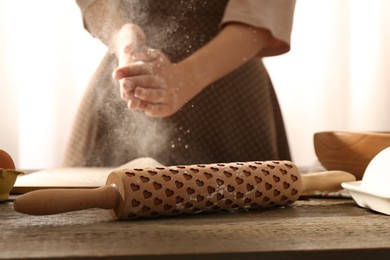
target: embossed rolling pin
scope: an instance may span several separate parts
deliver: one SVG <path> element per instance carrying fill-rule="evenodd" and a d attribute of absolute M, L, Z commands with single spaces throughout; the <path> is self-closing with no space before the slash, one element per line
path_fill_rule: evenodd
<path fill-rule="evenodd" d="M 231 163 L 148 168 L 140 169 L 130 169 L 113 171 L 108 177 L 105 186 L 94 189 L 51 189 L 34 191 L 20 196 L 14 200 L 14 207 L 17 212 L 35 215 L 45 215 L 92 208 L 109 209 L 112 217 L 116 219 L 130 219 L 142 217 L 150 217 L 175 215 L 183 213 L 192 213 L 228 209 L 251 208 L 264 208 L 287 205 L 292 203 L 298 199 L 300 195 L 314 191 L 333 191 L 341 189 L 341 183 L 355 180 L 354 176 L 345 172 L 335 171 L 300 175 L 298 168 L 291 161 L 264 161 L 259 162 Z"/>

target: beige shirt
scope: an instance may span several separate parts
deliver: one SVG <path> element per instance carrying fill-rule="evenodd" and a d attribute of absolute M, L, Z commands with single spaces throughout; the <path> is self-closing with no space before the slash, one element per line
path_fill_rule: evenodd
<path fill-rule="evenodd" d="M 273 37 L 269 45 L 263 51 L 262 56 L 270 56 L 279 55 L 288 52 L 290 49 L 290 43 L 293 21 L 293 17 L 296 0 L 230 0 L 225 10 L 224 16 L 221 22 L 221 26 L 234 22 L 247 24 L 259 28 L 267 29 Z M 84 16 L 88 10 L 88 7 L 97 0 L 76 0 Z"/>
<path fill-rule="evenodd" d="M 293 22 L 293 16 L 296 0 L 230 0 L 225 10 L 225 14 L 222 21 L 222 25 L 231 22 L 238 22 L 247 24 L 252 26 L 269 30 L 273 38 L 268 47 L 264 51 L 263 56 L 269 56 L 278 55 L 289 51 L 290 47 L 290 40 Z"/>

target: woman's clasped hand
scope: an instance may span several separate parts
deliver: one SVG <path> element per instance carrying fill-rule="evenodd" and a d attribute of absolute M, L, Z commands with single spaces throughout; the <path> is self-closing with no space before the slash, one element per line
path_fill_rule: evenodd
<path fill-rule="evenodd" d="M 145 45 L 145 37 L 143 31 L 138 26 L 131 24 L 125 24 L 117 34 L 114 40 L 114 52 L 118 59 L 118 66 L 113 73 L 113 79 L 119 81 L 120 94 L 122 99 L 127 102 L 128 109 L 143 111 L 147 116 L 162 117 L 169 116 L 177 112 L 191 97 L 186 93 L 186 89 L 192 89 L 189 85 L 191 79 L 185 77 L 189 74 L 181 72 L 179 65 L 171 62 L 168 57 L 158 50 L 150 48 Z"/>

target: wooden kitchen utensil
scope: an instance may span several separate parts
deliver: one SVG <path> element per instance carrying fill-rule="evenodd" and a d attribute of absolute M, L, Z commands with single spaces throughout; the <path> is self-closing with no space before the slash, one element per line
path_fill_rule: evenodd
<path fill-rule="evenodd" d="M 354 175 L 357 180 L 361 180 L 370 161 L 382 150 L 390 146 L 390 132 L 354 132 L 332 131 L 315 133 L 313 137 L 315 152 L 319 160 L 326 170 L 341 170 L 346 171 Z"/>
<path fill-rule="evenodd" d="M 114 171 L 108 176 L 106 186 L 95 189 L 63 189 L 34 191 L 20 196 L 14 201 L 14 209 L 19 212 L 36 215 L 53 214 L 91 208 L 111 209 L 111 216 L 115 219 L 130 219 L 142 217 L 154 217 L 162 215 L 175 215 L 183 213 L 194 213 L 225 209 L 253 208 L 279 206 L 287 205 L 297 200 L 301 194 L 315 190 L 326 191 L 340 190 L 342 182 L 355 180 L 354 176 L 345 172 L 336 171 L 301 175 L 297 167 L 291 161 L 265 161 L 261 162 L 230 163 L 147 168 L 141 169 L 130 169 Z"/>

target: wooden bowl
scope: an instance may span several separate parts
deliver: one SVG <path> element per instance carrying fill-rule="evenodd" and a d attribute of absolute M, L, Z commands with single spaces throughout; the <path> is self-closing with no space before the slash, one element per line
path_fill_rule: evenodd
<path fill-rule="evenodd" d="M 390 146 L 390 133 L 368 132 L 334 132 L 331 131 L 327 132 L 314 133 L 314 146 L 316 155 L 320 163 L 328 170 L 341 170 L 349 172 L 355 176 L 357 180 L 361 180 L 370 161 L 381 151 Z"/>

